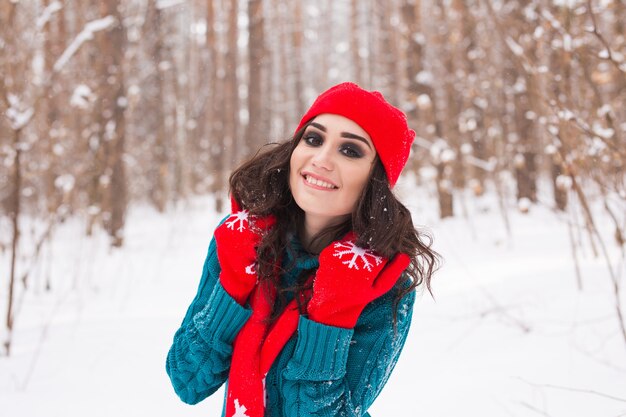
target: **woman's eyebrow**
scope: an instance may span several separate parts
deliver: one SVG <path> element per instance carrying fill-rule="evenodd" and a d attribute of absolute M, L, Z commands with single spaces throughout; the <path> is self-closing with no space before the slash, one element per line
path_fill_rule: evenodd
<path fill-rule="evenodd" d="M 371 149 L 371 146 L 368 141 L 364 138 L 358 135 L 348 132 L 342 132 L 340 136 L 361 141 L 364 143 Z M 314 122 L 313 121 L 310 125 L 324 132 L 328 132 L 327 131 L 326 127 L 318 123 Z"/>

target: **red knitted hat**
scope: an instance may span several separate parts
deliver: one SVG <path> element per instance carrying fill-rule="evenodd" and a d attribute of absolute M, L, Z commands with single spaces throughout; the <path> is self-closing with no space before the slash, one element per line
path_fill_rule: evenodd
<path fill-rule="evenodd" d="M 340 115 L 348 118 L 355 122 L 369 134 L 384 167 L 391 187 L 394 186 L 408 158 L 411 145 L 416 133 L 408 127 L 406 116 L 403 112 L 386 101 L 380 92 L 364 90 L 354 83 L 344 82 L 329 89 L 319 95 L 312 105 L 302 118 L 297 128 L 296 132 L 313 118 L 321 114 L 328 113 Z"/>

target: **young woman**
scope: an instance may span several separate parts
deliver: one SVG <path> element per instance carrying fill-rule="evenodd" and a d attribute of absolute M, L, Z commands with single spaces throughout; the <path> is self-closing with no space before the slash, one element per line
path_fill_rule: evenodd
<path fill-rule="evenodd" d="M 165 364 L 175 391 L 183 401 L 192 405 L 208 397 L 226 381 L 223 417 L 300 416 L 368 416 L 367 411 L 388 380 L 408 335 L 417 285 L 425 284 L 430 291 L 430 280 L 439 258 L 414 227 L 409 213 L 391 191 L 406 162 L 415 133 L 407 127 L 405 114 L 388 103 L 380 93 L 367 91 L 352 83 L 342 83 L 322 93 L 302 118 L 292 139 L 253 158 L 235 171 L 230 178 L 232 212 L 216 229 L 206 259 L 198 291 L 175 335 Z"/>

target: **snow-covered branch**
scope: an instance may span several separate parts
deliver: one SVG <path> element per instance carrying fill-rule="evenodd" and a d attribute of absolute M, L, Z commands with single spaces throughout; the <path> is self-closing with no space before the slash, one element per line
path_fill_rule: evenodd
<path fill-rule="evenodd" d="M 19 130 L 23 128 L 31 119 L 34 113 L 33 107 L 24 107 L 18 97 L 9 93 L 8 98 L 8 102 L 10 106 L 6 111 L 6 116 L 10 122 L 12 130 Z"/>
<path fill-rule="evenodd" d="M 69 60 L 86 41 L 93 39 L 94 33 L 100 31 L 107 29 L 116 24 L 116 19 L 110 15 L 100 19 L 92 21 L 86 24 L 84 29 L 80 32 L 54 64 L 53 69 L 55 72 L 59 72 Z"/>
<path fill-rule="evenodd" d="M 446 162 L 456 157 L 456 153 L 448 148 L 445 141 L 438 141 L 437 143 L 433 143 L 422 137 L 416 136 L 414 144 L 429 151 L 434 158 L 443 158 Z M 487 172 L 494 172 L 496 165 L 496 160 L 485 161 L 472 155 L 464 155 L 463 160 L 470 165 L 480 168 Z"/>
<path fill-rule="evenodd" d="M 616 133 L 614 129 L 601 127 L 598 123 L 591 126 L 580 116 L 570 109 L 560 107 L 555 100 L 550 100 L 544 97 L 540 97 L 548 109 L 552 111 L 553 115 L 559 119 L 568 122 L 572 122 L 575 127 L 585 134 L 585 138 L 591 140 L 595 138 L 601 142 L 607 147 L 611 149 L 617 154 L 626 159 L 626 154 L 612 139 Z M 605 105 L 603 109 L 609 109 L 604 111 L 610 111 L 610 105 Z M 553 133 L 549 128 L 548 133 Z"/>
<path fill-rule="evenodd" d="M 595 16 L 592 9 L 592 5 L 590 0 L 587 0 L 587 10 L 589 15 L 592 22 L 592 27 L 586 30 L 591 33 L 596 36 L 596 37 L 604 47 L 605 49 L 600 52 L 599 57 L 611 61 L 619 71 L 626 73 L 626 63 L 622 54 L 613 51 L 610 45 L 604 37 L 600 32 L 597 25 Z"/>
<path fill-rule="evenodd" d="M 2 85 L 3 100 L 7 105 L 8 109 L 4 112 L 13 130 L 19 130 L 28 124 L 36 112 L 40 99 L 47 94 L 51 82 L 47 82 L 46 85 L 37 96 L 32 105 L 26 106 L 14 95 L 7 93 L 5 85 Z M 84 42 L 93 39 L 94 33 L 109 28 L 118 22 L 113 16 L 109 15 L 101 19 L 95 20 L 86 24 L 84 28 L 76 37 L 57 60 L 54 65 L 52 73 L 49 81 L 61 70 L 78 50 Z M 37 27 L 43 27 L 54 13 L 60 10 L 63 6 L 58 2 L 53 2 L 48 6 L 37 20 Z"/>
<path fill-rule="evenodd" d="M 57 1 L 54 1 L 45 8 L 41 16 L 37 19 L 36 24 L 37 29 L 40 30 L 49 22 L 51 18 L 56 12 L 60 11 L 63 7 L 61 3 Z"/>
<path fill-rule="evenodd" d="M 186 0 L 158 0 L 156 4 L 156 8 L 160 10 L 180 5 L 186 2 L 184 1 Z"/>

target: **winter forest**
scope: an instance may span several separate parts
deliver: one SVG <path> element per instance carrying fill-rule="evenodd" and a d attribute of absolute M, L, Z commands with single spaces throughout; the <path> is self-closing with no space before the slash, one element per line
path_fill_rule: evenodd
<path fill-rule="evenodd" d="M 419 297 L 407 346 L 385 390 L 370 409 L 372 416 L 482 416 L 626 417 L 626 64 L 626 2 L 622 0 L 319 0 L 0 0 L 0 361 L 0 408 L 6 416 L 220 415 L 221 394 L 193 408 L 180 403 L 169 385 L 163 364 L 172 337 L 194 295 L 212 231 L 229 208 L 227 189 L 230 172 L 267 143 L 289 140 L 301 116 L 321 91 L 344 80 L 381 93 L 404 111 L 417 136 L 396 193 L 413 213 L 414 223 L 428 231 L 444 262 L 433 281 L 434 298 L 426 291 Z"/>

